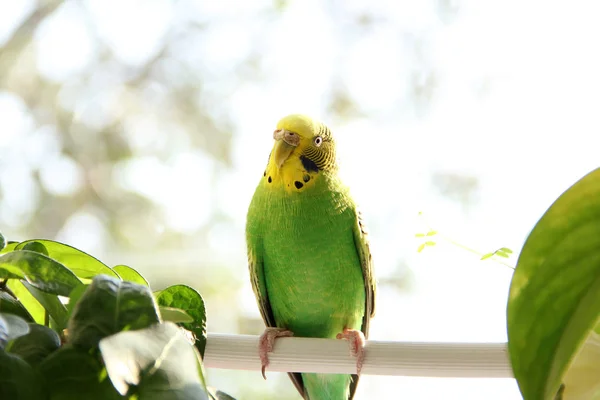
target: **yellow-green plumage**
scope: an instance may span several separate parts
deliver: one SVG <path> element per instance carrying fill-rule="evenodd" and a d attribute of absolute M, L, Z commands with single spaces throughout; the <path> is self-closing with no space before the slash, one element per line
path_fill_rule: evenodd
<path fill-rule="evenodd" d="M 335 154 L 335 143 L 328 128 L 303 115 L 290 115 L 279 122 L 276 133 L 278 137 L 271 153 L 267 167 L 252 199 L 248 212 L 246 232 L 251 280 L 263 319 L 268 327 L 279 327 L 291 330 L 295 336 L 334 338 L 346 328 L 360 330 L 368 337 L 369 320 L 374 313 L 374 299 L 375 285 L 367 239 L 359 214 L 346 186 L 339 179 Z M 312 400 L 345 400 L 353 397 L 358 377 L 347 375 L 292 373 L 290 376 L 303 397 Z"/>

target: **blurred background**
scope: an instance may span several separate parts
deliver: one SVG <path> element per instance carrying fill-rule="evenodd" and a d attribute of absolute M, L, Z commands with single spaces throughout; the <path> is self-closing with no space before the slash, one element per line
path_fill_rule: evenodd
<path fill-rule="evenodd" d="M 371 339 L 385 340 L 492 342 L 506 340 L 505 307 L 512 269 L 492 260 L 480 261 L 480 255 L 507 246 L 516 253 L 504 262 L 514 265 L 523 242 L 538 218 L 562 191 L 598 165 L 600 82 L 598 4 L 591 1 L 442 0 L 400 1 L 281 0 L 211 1 L 173 0 L 20 0 L 0 2 L 0 229 L 9 240 L 48 238 L 66 242 L 93 254 L 110 265 L 127 264 L 143 272 L 156 290 L 177 282 L 198 288 L 206 301 L 209 332 L 260 334 L 263 328 L 248 278 L 244 238 L 245 213 L 272 146 L 272 131 L 280 117 L 300 111 L 327 122 L 338 140 L 342 171 L 364 213 L 370 232 L 379 283 L 378 312 L 372 326 Z M 362 376 L 356 399 L 521 399 L 512 379 L 438 379 Z M 270 373 L 264 382 L 259 372 L 208 370 L 208 382 L 240 399 L 299 399 L 286 374 Z M 416 252 L 423 240 L 414 235 L 436 229 L 435 245 Z M 477 251 L 479 255 L 452 244 L 452 240 Z"/>

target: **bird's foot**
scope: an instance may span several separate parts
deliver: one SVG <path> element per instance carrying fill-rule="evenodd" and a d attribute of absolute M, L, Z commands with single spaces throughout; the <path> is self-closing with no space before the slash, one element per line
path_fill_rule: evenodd
<path fill-rule="evenodd" d="M 365 342 L 365 338 L 363 332 L 359 330 L 345 328 L 341 333 L 337 334 L 336 339 L 345 339 L 349 341 L 349 345 L 352 356 L 357 357 L 356 367 L 357 365 L 357 375 L 360 375 L 364 359 L 365 354 L 364 350 Z"/>
<path fill-rule="evenodd" d="M 266 380 L 265 372 L 266 368 L 269 364 L 268 353 L 273 351 L 274 344 L 276 337 L 289 337 L 293 336 L 293 332 L 284 328 L 279 328 L 267 327 L 259 339 L 259 355 L 261 362 L 261 370 L 263 378 Z"/>

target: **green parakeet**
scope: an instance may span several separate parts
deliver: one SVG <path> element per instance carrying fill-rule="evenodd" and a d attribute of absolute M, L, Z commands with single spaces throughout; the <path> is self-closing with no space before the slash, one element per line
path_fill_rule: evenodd
<path fill-rule="evenodd" d="M 257 187 L 248 209 L 246 235 L 251 282 L 262 317 L 267 327 L 260 340 L 259 352 L 264 371 L 276 337 L 289 336 L 348 339 L 352 353 L 357 357 L 357 375 L 333 374 L 289 373 L 290 378 L 305 400 L 344 400 L 353 399 L 362 365 L 364 341 L 368 336 L 370 319 L 374 316 L 376 286 L 366 231 L 354 201 L 338 175 L 335 142 L 330 130 L 323 124 L 303 115 L 289 115 L 280 120 L 273 135 L 275 140 L 266 169 Z"/>

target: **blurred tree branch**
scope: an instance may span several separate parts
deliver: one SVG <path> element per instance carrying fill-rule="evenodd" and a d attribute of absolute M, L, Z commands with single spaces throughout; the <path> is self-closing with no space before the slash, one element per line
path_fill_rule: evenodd
<path fill-rule="evenodd" d="M 0 86 L 2 86 L 2 78 L 8 76 L 8 71 L 12 66 L 15 60 L 31 41 L 36 30 L 42 21 L 54 12 L 65 0 L 46 0 L 40 2 L 42 5 L 35 9 L 31 13 L 14 31 L 2 47 L 0 47 Z"/>

